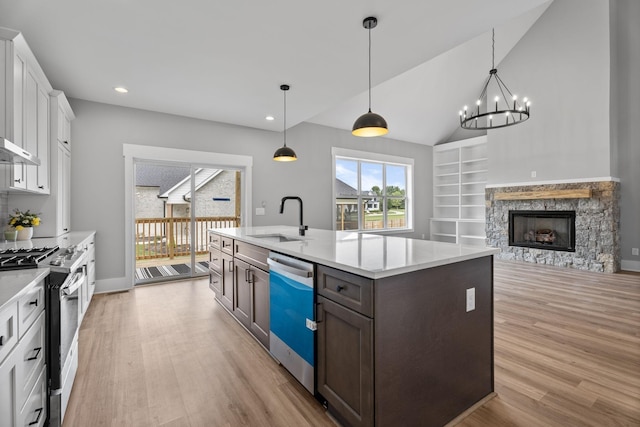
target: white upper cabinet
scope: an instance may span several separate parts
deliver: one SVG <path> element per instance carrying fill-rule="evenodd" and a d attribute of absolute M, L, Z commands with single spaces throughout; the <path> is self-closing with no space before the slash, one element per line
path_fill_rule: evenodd
<path fill-rule="evenodd" d="M 2 166 L 0 170 L 0 189 L 36 193 L 49 194 L 50 188 L 49 178 L 50 126 L 49 94 L 52 88 L 22 35 L 16 31 L 0 28 L 0 62 L 6 65 L 0 71 L 0 99 L 5 100 L 0 110 L 0 135 L 40 159 L 41 166 L 19 164 Z"/>

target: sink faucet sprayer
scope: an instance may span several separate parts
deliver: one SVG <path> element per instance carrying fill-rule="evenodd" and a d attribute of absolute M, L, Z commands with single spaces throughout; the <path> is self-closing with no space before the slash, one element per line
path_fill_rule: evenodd
<path fill-rule="evenodd" d="M 282 198 L 280 206 L 280 214 L 283 214 L 284 210 L 284 205 L 286 200 L 296 200 L 299 202 L 300 206 L 300 218 L 299 233 L 300 237 L 305 235 L 305 230 L 307 230 L 309 226 L 303 225 L 303 203 L 301 198 L 296 196 L 286 196 Z"/>

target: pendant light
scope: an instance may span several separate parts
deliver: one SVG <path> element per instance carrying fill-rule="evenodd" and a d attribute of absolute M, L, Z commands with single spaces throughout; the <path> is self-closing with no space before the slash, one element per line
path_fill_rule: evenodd
<path fill-rule="evenodd" d="M 377 18 L 373 17 L 366 17 L 363 22 L 363 27 L 369 31 L 369 92 L 369 108 L 368 112 L 359 117 L 355 122 L 353 126 L 352 133 L 354 136 L 365 137 L 372 137 L 384 135 L 388 133 L 388 127 L 385 119 L 381 116 L 371 111 L 371 30 L 377 26 Z"/>
<path fill-rule="evenodd" d="M 469 109 L 466 105 L 459 111 L 460 121 L 460 126 L 464 129 L 481 130 L 501 128 L 514 125 L 526 121 L 529 117 L 531 104 L 527 97 L 523 98 L 521 104 L 518 100 L 517 95 L 512 94 L 506 85 L 498 75 L 498 71 L 495 67 L 495 30 L 492 28 L 492 68 L 489 72 L 489 76 L 476 103 L 476 109 Z M 495 93 L 491 107 L 487 98 L 489 90 Z M 489 84 L 493 81 L 496 83 L 489 89 Z"/>
<path fill-rule="evenodd" d="M 286 92 L 290 89 L 289 85 L 284 84 L 279 87 L 283 91 L 284 97 L 284 108 L 283 121 L 284 129 L 283 133 L 284 137 L 284 143 L 283 147 L 277 149 L 273 156 L 273 160 L 282 162 L 295 161 L 297 160 L 297 156 L 293 149 L 292 149 L 286 145 L 286 130 L 287 132 L 286 123 Z"/>

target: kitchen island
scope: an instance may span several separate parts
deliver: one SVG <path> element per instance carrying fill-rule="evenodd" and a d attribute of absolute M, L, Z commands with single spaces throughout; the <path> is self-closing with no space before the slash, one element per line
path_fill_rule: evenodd
<path fill-rule="evenodd" d="M 210 242 L 221 240 L 220 247 L 227 257 L 251 255 L 256 260 L 269 250 L 315 263 L 315 284 L 317 333 L 316 340 L 316 396 L 342 424 L 352 426 L 442 426 L 455 421 L 476 405 L 493 395 L 493 255 L 498 249 L 473 247 L 390 236 L 312 229 L 299 237 L 297 227 L 271 226 L 211 230 Z M 235 316 L 237 296 L 232 292 L 219 296 L 218 289 L 212 286 L 220 303 L 225 298 L 231 302 L 225 307 Z M 250 293 L 252 305 L 246 310 L 250 317 L 256 307 L 265 312 L 257 300 L 263 291 Z M 269 340 L 253 333 L 269 349 Z M 213 270 L 211 281 L 221 277 Z M 245 325 L 254 326 L 249 318 Z"/>

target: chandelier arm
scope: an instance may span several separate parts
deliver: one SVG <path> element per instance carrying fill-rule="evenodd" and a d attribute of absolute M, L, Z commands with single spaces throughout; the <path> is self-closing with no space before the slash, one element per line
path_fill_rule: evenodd
<path fill-rule="evenodd" d="M 487 79 L 485 83 L 482 91 L 479 97 L 480 100 L 482 101 L 483 98 L 486 98 L 486 95 L 487 89 L 491 79 L 491 74 L 488 79 Z"/>

